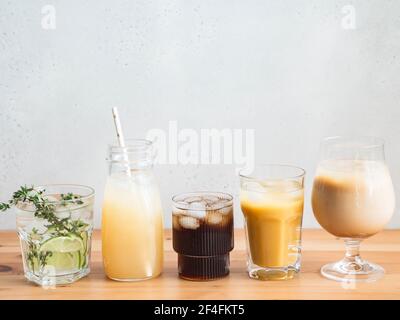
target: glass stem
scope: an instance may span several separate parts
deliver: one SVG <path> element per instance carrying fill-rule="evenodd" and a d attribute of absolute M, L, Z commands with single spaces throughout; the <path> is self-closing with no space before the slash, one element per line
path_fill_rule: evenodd
<path fill-rule="evenodd" d="M 346 265 L 346 269 L 350 271 L 358 271 L 362 269 L 363 267 L 363 262 L 360 256 L 360 246 L 361 240 L 355 239 L 345 239 L 345 243 L 346 251 L 344 261 Z"/>

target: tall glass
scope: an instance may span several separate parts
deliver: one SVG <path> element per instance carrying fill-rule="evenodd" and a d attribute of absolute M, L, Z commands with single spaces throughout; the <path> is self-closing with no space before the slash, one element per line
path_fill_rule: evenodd
<path fill-rule="evenodd" d="M 93 216 L 94 190 L 89 187 L 77 185 L 47 185 L 39 187 L 32 191 L 31 195 L 36 193 L 48 201 L 46 207 L 35 208 L 32 203 L 22 202 L 17 205 L 17 228 L 21 244 L 25 278 L 42 286 L 50 286 L 71 283 L 87 275 L 90 271 L 90 259 L 91 239 L 93 227 Z M 54 212 L 54 216 L 43 218 L 43 216 L 48 216 L 49 211 Z"/>
<path fill-rule="evenodd" d="M 349 282 L 362 281 L 373 281 L 379 279 L 384 273 L 384 269 L 378 265 L 365 261 L 360 257 L 359 250 L 361 241 L 381 231 L 390 220 L 393 214 L 395 206 L 395 198 L 393 186 L 389 171 L 385 163 L 384 150 L 384 143 L 381 139 L 373 137 L 333 137 L 324 139 L 321 145 L 321 157 L 314 180 L 312 196 L 312 205 L 315 217 L 324 229 L 335 236 L 344 239 L 346 248 L 345 258 L 337 262 L 328 264 L 321 268 L 322 275 L 332 280 Z"/>
<path fill-rule="evenodd" d="M 157 276 L 162 272 L 163 262 L 163 215 L 158 185 L 153 170 L 154 151 L 151 142 L 146 140 L 126 140 L 126 147 L 109 146 L 109 157 L 110 173 L 106 183 L 102 214 L 102 248 L 103 262 L 106 275 L 113 280 L 124 281 L 133 281 L 149 279 Z"/>
<path fill-rule="evenodd" d="M 248 257 L 247 264 L 250 278 L 264 280 L 284 280 L 293 278 L 300 270 L 301 260 L 301 232 L 304 197 L 304 181 L 305 171 L 297 167 L 282 165 L 265 165 L 256 167 L 252 174 L 240 173 L 241 187 L 240 198 L 242 211 L 244 215 Z"/>

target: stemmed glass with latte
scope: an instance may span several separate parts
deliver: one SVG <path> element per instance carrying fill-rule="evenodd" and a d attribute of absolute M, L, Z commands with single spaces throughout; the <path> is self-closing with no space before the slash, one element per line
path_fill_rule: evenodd
<path fill-rule="evenodd" d="M 332 280 L 349 282 L 362 281 L 374 281 L 380 278 L 384 273 L 384 269 L 380 266 L 364 260 L 359 256 L 359 249 L 361 241 L 381 231 L 390 220 L 393 214 L 395 206 L 395 198 L 393 185 L 389 171 L 385 163 L 384 150 L 384 143 L 381 139 L 373 137 L 333 137 L 324 139 L 321 145 L 321 159 L 317 168 L 313 186 L 312 199 L 313 212 L 320 225 L 327 231 L 337 237 L 345 240 L 346 253 L 344 258 L 338 262 L 327 264 L 321 268 L 322 275 Z"/>

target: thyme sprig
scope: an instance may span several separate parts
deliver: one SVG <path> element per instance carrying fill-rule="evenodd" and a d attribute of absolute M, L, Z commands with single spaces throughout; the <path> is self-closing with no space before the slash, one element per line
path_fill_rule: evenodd
<path fill-rule="evenodd" d="M 79 231 L 84 227 L 88 225 L 80 220 L 72 221 L 69 217 L 63 218 L 57 217 L 56 213 L 56 205 L 47 199 L 44 195 L 45 190 L 36 190 L 33 186 L 29 187 L 25 186 L 21 186 L 20 189 L 13 193 L 12 199 L 5 203 L 0 203 L 0 211 L 5 211 L 9 209 L 13 206 L 17 206 L 23 203 L 31 204 L 35 207 L 34 216 L 37 218 L 46 220 L 49 223 L 46 227 L 51 230 L 52 233 L 60 236 L 72 233 L 79 235 Z M 74 203 L 80 205 L 84 202 L 80 200 L 80 196 L 72 193 L 61 194 L 61 205 L 66 206 L 71 203 Z"/>
<path fill-rule="evenodd" d="M 82 202 L 84 201 L 80 200 L 81 196 L 73 194 L 74 193 L 68 193 L 66 194 L 61 194 L 61 205 L 65 206 L 69 204 L 70 203 L 74 203 L 80 205 L 84 203 Z"/>
<path fill-rule="evenodd" d="M 33 186 L 29 187 L 25 185 L 20 187 L 20 189 L 14 192 L 11 199 L 7 202 L 0 202 L 0 212 L 9 210 L 14 206 L 19 206 L 23 204 L 29 204 L 34 206 L 34 218 L 45 219 L 48 223 L 45 227 L 47 228 L 46 233 L 50 234 L 55 237 L 74 234 L 81 238 L 81 232 L 89 225 L 80 219 L 73 220 L 69 217 L 61 218 L 56 215 L 57 204 L 66 207 L 71 204 L 81 205 L 85 203 L 81 200 L 81 196 L 70 193 L 60 195 L 61 201 L 56 203 L 51 201 L 44 195 L 45 190 L 36 190 Z M 40 250 L 40 242 L 43 238 L 43 234 L 40 234 L 37 228 L 32 229 L 26 240 L 27 248 L 26 258 L 32 271 L 38 267 L 42 268 L 46 265 L 47 259 L 53 255 L 53 252 Z"/>

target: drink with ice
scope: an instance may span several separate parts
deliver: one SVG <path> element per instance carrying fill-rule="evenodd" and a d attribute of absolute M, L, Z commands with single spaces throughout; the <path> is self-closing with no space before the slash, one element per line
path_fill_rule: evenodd
<path fill-rule="evenodd" d="M 241 206 L 245 221 L 248 255 L 248 271 L 251 278 L 266 280 L 282 280 L 291 278 L 300 271 L 301 245 L 301 230 L 303 211 L 304 194 L 303 190 L 304 174 L 303 169 L 287 166 L 270 165 L 257 167 L 254 175 L 241 175 L 241 191 L 240 196 Z"/>
<path fill-rule="evenodd" d="M 232 197 L 226 193 L 208 192 L 198 192 L 178 195 L 173 198 L 173 245 L 174 249 L 178 254 L 178 267 L 180 277 L 190 280 L 210 280 L 226 276 L 229 272 L 229 253 L 233 248 L 233 218 Z"/>
<path fill-rule="evenodd" d="M 40 285 L 48 286 L 71 283 L 88 274 L 90 270 L 90 255 L 93 213 L 94 191 L 88 187 L 72 185 L 51 185 L 41 187 L 36 189 L 23 187 L 14 194 L 14 198 L 19 194 L 21 199 L 16 203 L 17 217 L 17 228 L 21 244 L 25 278 Z"/>

